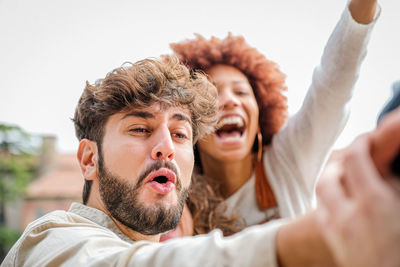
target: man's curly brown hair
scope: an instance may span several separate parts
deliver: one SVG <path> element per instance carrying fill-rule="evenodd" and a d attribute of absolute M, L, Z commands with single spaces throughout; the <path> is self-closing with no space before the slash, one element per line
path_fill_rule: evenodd
<path fill-rule="evenodd" d="M 147 107 L 154 103 L 159 103 L 162 108 L 175 106 L 188 108 L 191 118 L 194 142 L 203 135 L 212 131 L 217 118 L 217 93 L 215 88 L 202 73 L 191 71 L 181 63 L 176 56 L 165 56 L 160 59 L 145 59 L 129 65 L 118 68 L 107 74 L 106 78 L 98 80 L 92 86 L 87 82 L 86 86 L 75 110 L 74 122 L 77 139 L 81 140 L 85 138 L 96 142 L 100 152 L 106 122 L 110 116 L 117 113 Z M 91 182 L 86 180 L 83 192 L 83 202 L 85 205 L 90 192 Z"/>
<path fill-rule="evenodd" d="M 270 144 L 272 137 L 282 126 L 286 120 L 288 114 L 287 107 L 287 98 L 282 94 L 287 88 L 285 85 L 285 76 L 279 69 L 276 63 L 269 60 L 262 54 L 246 43 L 243 37 L 239 36 L 233 36 L 230 32 L 225 39 L 220 39 L 213 36 L 209 41 L 197 34 L 195 39 L 169 45 L 181 61 L 191 69 L 204 71 L 217 64 L 221 64 L 230 65 L 238 69 L 247 76 L 249 82 L 253 89 L 258 105 L 260 114 L 259 119 L 259 123 L 263 139 L 263 145 Z"/>

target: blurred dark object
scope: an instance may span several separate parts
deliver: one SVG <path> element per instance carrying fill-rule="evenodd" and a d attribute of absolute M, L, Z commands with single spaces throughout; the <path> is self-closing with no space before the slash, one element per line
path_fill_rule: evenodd
<path fill-rule="evenodd" d="M 397 156 L 394 161 L 393 161 L 391 165 L 391 169 L 396 176 L 399 177 L 400 177 L 400 150 Z"/>
<path fill-rule="evenodd" d="M 400 106 L 400 80 L 395 82 L 394 82 L 392 86 L 392 96 L 384 106 L 378 116 L 378 118 L 377 122 L 379 125 L 379 123 L 386 114 Z"/>
<path fill-rule="evenodd" d="M 392 88 L 392 96 L 385 105 L 378 116 L 378 122 L 377 120 L 378 125 L 379 123 L 386 114 L 399 107 L 400 105 L 400 81 L 397 81 L 393 83 Z M 397 156 L 394 160 L 391 165 L 391 169 L 396 176 L 400 177 L 400 150 Z"/>

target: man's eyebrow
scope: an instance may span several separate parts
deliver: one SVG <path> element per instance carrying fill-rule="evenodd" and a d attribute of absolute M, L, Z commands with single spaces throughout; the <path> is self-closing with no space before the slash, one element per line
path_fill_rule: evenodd
<path fill-rule="evenodd" d="M 155 118 L 155 117 L 152 113 L 144 111 L 133 111 L 128 113 L 123 116 L 122 120 L 126 118 L 131 116 L 138 117 L 146 119 L 151 118 Z"/>
<path fill-rule="evenodd" d="M 190 124 L 192 123 L 189 117 L 181 113 L 175 113 L 172 117 L 173 119 L 181 121 L 185 121 L 189 123 Z"/>

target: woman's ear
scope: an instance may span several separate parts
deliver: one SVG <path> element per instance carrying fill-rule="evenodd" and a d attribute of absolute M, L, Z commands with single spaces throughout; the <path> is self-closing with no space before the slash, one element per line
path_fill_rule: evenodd
<path fill-rule="evenodd" d="M 86 139 L 82 139 L 80 142 L 77 154 L 78 163 L 79 163 L 83 177 L 87 180 L 93 180 L 97 179 L 98 150 L 96 142 Z"/>

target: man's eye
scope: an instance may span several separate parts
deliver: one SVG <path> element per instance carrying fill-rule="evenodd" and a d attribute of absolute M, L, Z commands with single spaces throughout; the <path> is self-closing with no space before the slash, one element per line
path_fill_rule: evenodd
<path fill-rule="evenodd" d="M 134 129 L 130 129 L 129 132 L 136 133 L 150 133 L 148 132 L 150 131 L 145 128 L 132 128 Z"/>
<path fill-rule="evenodd" d="M 174 133 L 173 136 L 179 139 L 187 139 L 187 136 L 185 134 L 179 133 Z"/>

